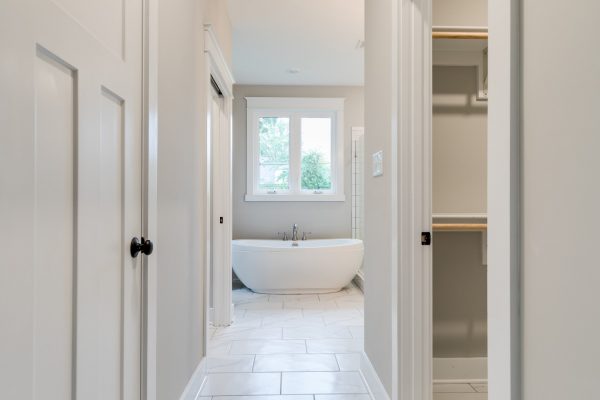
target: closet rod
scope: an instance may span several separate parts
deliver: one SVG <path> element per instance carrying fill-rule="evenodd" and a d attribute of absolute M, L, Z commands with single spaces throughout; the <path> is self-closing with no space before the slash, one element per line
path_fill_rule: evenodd
<path fill-rule="evenodd" d="M 446 224 L 440 223 L 432 224 L 432 226 L 434 231 L 483 231 L 487 230 L 487 223 L 450 223 Z"/>
<path fill-rule="evenodd" d="M 433 39 L 471 39 L 484 40 L 488 39 L 488 32 L 460 32 L 458 31 L 454 32 L 450 31 L 433 31 L 432 34 Z"/>

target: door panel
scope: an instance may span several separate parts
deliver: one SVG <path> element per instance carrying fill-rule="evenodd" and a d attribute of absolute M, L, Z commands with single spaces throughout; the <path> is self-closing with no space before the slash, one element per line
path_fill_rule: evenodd
<path fill-rule="evenodd" d="M 0 120 L 3 129 L 0 138 L 0 236 L 2 263 L 0 267 L 0 318 L 8 324 L 0 330 L 0 398 L 59 400 L 74 399 L 140 399 L 141 340 L 141 257 L 132 259 L 128 251 L 130 239 L 141 233 L 142 43 L 143 0 L 3 0 L 0 4 Z"/>
<path fill-rule="evenodd" d="M 75 264 L 75 185 L 74 180 L 75 122 L 76 112 L 74 100 L 76 83 L 73 71 L 39 48 L 35 61 L 35 139 L 34 162 L 35 166 L 34 189 L 34 298 L 34 377 L 34 394 L 54 393 L 64 399 L 71 397 L 73 344 L 73 288 Z"/>

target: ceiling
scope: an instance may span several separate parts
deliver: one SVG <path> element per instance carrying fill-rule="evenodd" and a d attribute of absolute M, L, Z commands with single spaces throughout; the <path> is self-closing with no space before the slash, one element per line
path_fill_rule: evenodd
<path fill-rule="evenodd" d="M 364 49 L 358 44 L 364 40 L 364 0 L 228 0 L 229 11 L 233 29 L 233 72 L 237 84 L 283 85 L 364 85 Z"/>

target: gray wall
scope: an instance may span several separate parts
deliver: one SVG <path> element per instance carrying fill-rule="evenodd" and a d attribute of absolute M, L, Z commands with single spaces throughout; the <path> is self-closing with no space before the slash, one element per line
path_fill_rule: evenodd
<path fill-rule="evenodd" d="M 302 231 L 312 232 L 311 238 L 340 238 L 351 237 L 351 127 L 356 126 L 364 126 L 363 114 L 364 102 L 363 88 L 358 87 L 253 86 L 236 86 L 234 90 L 233 129 L 233 239 L 248 238 L 261 238 L 272 239 L 277 237 L 277 232 L 290 231 L 292 224 L 297 223 Z M 247 164 L 246 97 L 342 97 L 346 99 L 344 114 L 344 145 L 345 149 L 344 176 L 344 186 L 346 201 L 342 202 L 247 202 L 243 199 L 246 193 Z"/>
<path fill-rule="evenodd" d="M 179 398 L 202 357 L 203 329 L 203 275 L 201 270 L 203 253 L 201 245 L 204 239 L 202 234 L 203 182 L 201 163 L 204 158 L 201 145 L 206 125 L 203 111 L 207 87 L 204 81 L 204 43 L 203 24 L 216 18 L 218 40 L 225 43 L 224 49 L 231 48 L 227 43 L 228 35 L 218 35 L 231 29 L 227 24 L 227 18 L 220 14 L 215 4 L 211 6 L 211 18 L 207 17 L 206 7 L 211 3 L 219 0 L 159 0 L 158 119 L 158 234 L 156 240 L 156 255 L 158 262 L 157 400 L 173 400 Z"/>
<path fill-rule="evenodd" d="M 437 66 L 433 68 L 433 146 L 433 213 L 475 213 L 486 214 L 487 208 L 487 101 L 476 101 L 477 79 L 475 67 L 459 67 Z"/>
<path fill-rule="evenodd" d="M 570 2 L 554 0 L 528 0 L 523 2 L 522 32 L 522 210 L 522 321 L 523 399 L 598 399 L 600 347 L 600 264 L 597 251 L 600 240 L 600 57 L 597 28 L 600 24 L 600 2 L 593 0 Z"/>
<path fill-rule="evenodd" d="M 391 346 L 392 340 L 391 305 L 391 270 L 396 267 L 391 265 L 390 217 L 391 213 L 391 186 L 389 173 L 377 178 L 372 177 L 370 163 L 366 161 L 365 178 L 365 223 L 364 227 L 365 241 L 364 269 L 365 273 L 365 351 L 388 393 L 392 390 L 392 373 L 392 355 Z M 365 1 L 366 20 L 365 57 L 365 160 L 370 160 L 372 154 L 380 150 L 384 150 L 384 171 L 390 171 L 389 150 L 391 148 L 392 116 L 391 92 L 392 62 L 390 55 L 392 33 L 391 26 L 392 0 Z"/>
<path fill-rule="evenodd" d="M 459 67 L 435 66 L 433 73 L 433 213 L 487 213 L 487 102 L 476 101 L 477 79 L 475 67 Z M 482 234 L 477 232 L 470 233 L 458 232 L 442 232 L 434 234 L 433 254 L 433 357 L 485 357 L 487 353 L 487 267 L 482 265 Z"/>

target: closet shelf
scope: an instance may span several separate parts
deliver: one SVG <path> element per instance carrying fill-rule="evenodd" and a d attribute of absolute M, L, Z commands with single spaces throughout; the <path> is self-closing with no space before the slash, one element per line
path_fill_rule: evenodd
<path fill-rule="evenodd" d="M 475 231 L 483 231 L 487 230 L 487 223 L 433 223 L 432 227 L 434 231 L 459 232 L 462 231 L 470 232 Z"/>
<path fill-rule="evenodd" d="M 484 40 L 488 40 L 488 32 L 475 32 L 443 31 L 435 31 L 431 33 L 433 39 L 465 39 Z"/>

